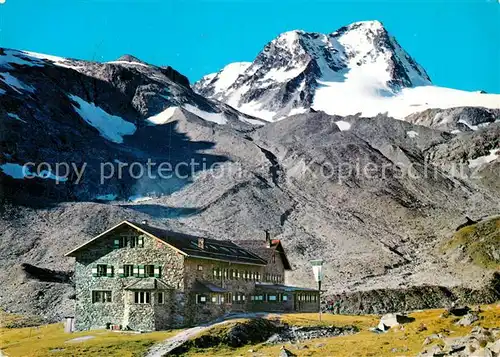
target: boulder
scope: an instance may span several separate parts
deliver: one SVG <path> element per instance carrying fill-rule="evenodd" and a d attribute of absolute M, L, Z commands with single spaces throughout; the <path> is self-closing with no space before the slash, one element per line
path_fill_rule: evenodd
<path fill-rule="evenodd" d="M 392 327 L 402 324 L 412 322 L 415 320 L 414 318 L 405 316 L 406 315 L 398 314 L 394 314 L 390 313 L 392 314 L 387 314 L 383 315 L 377 327 L 380 331 L 385 331 Z"/>
<path fill-rule="evenodd" d="M 469 326 L 476 321 L 480 320 L 479 319 L 478 315 L 471 313 L 469 313 L 461 318 L 456 324 L 456 325 L 461 326 Z"/>
<path fill-rule="evenodd" d="M 473 352 L 471 355 L 471 357 L 496 357 L 492 352 L 492 351 L 487 348 L 483 348 Z"/>
<path fill-rule="evenodd" d="M 448 312 L 452 315 L 461 317 L 469 313 L 470 309 L 468 306 L 463 306 L 465 307 L 455 307 L 448 309 Z"/>
<path fill-rule="evenodd" d="M 418 357 L 429 357 L 440 356 L 444 355 L 443 351 L 441 347 L 436 345 L 437 346 L 432 346 L 430 349 L 426 350 L 425 350 L 418 355 Z"/>
<path fill-rule="evenodd" d="M 497 356 L 500 355 L 500 339 L 499 339 L 494 342 L 490 342 L 486 347 L 492 352 L 496 354 Z"/>

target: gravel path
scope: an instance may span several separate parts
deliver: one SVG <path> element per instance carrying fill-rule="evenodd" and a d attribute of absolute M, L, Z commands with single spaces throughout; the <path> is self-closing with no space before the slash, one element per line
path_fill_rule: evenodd
<path fill-rule="evenodd" d="M 271 315 L 267 313 L 248 313 L 244 314 L 233 314 L 225 316 L 222 318 L 206 324 L 190 328 L 182 331 L 176 335 L 157 344 L 150 349 L 145 357 L 161 357 L 172 351 L 174 349 L 182 345 L 184 342 L 202 332 L 215 326 L 222 325 L 238 319 L 244 318 L 267 317 Z M 279 314 L 271 314 L 277 316 Z"/>

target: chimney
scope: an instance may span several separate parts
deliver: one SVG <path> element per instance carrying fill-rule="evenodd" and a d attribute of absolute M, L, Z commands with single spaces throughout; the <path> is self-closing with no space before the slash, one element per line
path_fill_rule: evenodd
<path fill-rule="evenodd" d="M 265 230 L 266 244 L 266 245 L 269 249 L 271 246 L 271 235 L 269 231 L 270 230 Z"/>
<path fill-rule="evenodd" d="M 148 221 L 147 220 L 143 220 L 142 219 L 141 224 L 146 225 L 148 224 Z"/>
<path fill-rule="evenodd" d="M 205 238 L 199 237 L 198 240 L 198 246 L 200 249 L 204 249 L 205 245 Z"/>

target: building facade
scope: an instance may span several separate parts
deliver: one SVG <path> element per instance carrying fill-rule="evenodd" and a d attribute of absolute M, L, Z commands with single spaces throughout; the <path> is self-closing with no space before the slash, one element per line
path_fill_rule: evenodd
<path fill-rule="evenodd" d="M 202 238 L 161 229 L 149 225 L 145 222 L 139 223 L 123 221 L 65 255 L 75 258 L 76 312 L 76 329 L 115 328 L 138 330 L 158 330 L 195 325 L 209 321 L 231 312 L 261 311 L 314 312 L 319 310 L 319 291 L 284 285 L 286 270 L 292 270 L 280 240 L 271 240 L 269 236 L 259 241 L 242 241 L 241 246 L 229 241 Z"/>

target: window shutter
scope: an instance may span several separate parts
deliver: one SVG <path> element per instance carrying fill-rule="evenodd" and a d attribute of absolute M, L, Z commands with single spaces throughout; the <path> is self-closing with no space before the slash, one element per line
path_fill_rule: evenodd
<path fill-rule="evenodd" d="M 114 239 L 114 243 L 113 245 L 115 249 L 120 248 L 120 240 L 118 239 Z"/>
<path fill-rule="evenodd" d="M 98 275 L 98 273 L 97 266 L 93 266 L 95 267 L 92 267 L 92 275 L 93 277 L 97 277 Z"/>
<path fill-rule="evenodd" d="M 134 265 L 133 268 L 133 272 L 134 276 L 139 277 L 139 266 Z"/>
<path fill-rule="evenodd" d="M 121 265 L 118 269 L 118 274 L 120 278 L 123 278 L 125 274 L 124 273 L 124 267 L 122 266 Z"/>
<path fill-rule="evenodd" d="M 161 266 L 155 266 L 154 269 L 154 277 L 156 278 L 160 278 L 161 276 Z"/>
<path fill-rule="evenodd" d="M 113 277 L 114 270 L 113 266 L 109 266 L 109 264 L 106 269 L 106 273 L 107 277 Z"/>
<path fill-rule="evenodd" d="M 138 247 L 143 247 L 144 245 L 144 240 L 143 236 L 139 236 L 138 239 Z"/>
<path fill-rule="evenodd" d="M 139 277 L 145 277 L 145 269 L 144 265 L 140 265 L 138 266 L 139 272 Z"/>

